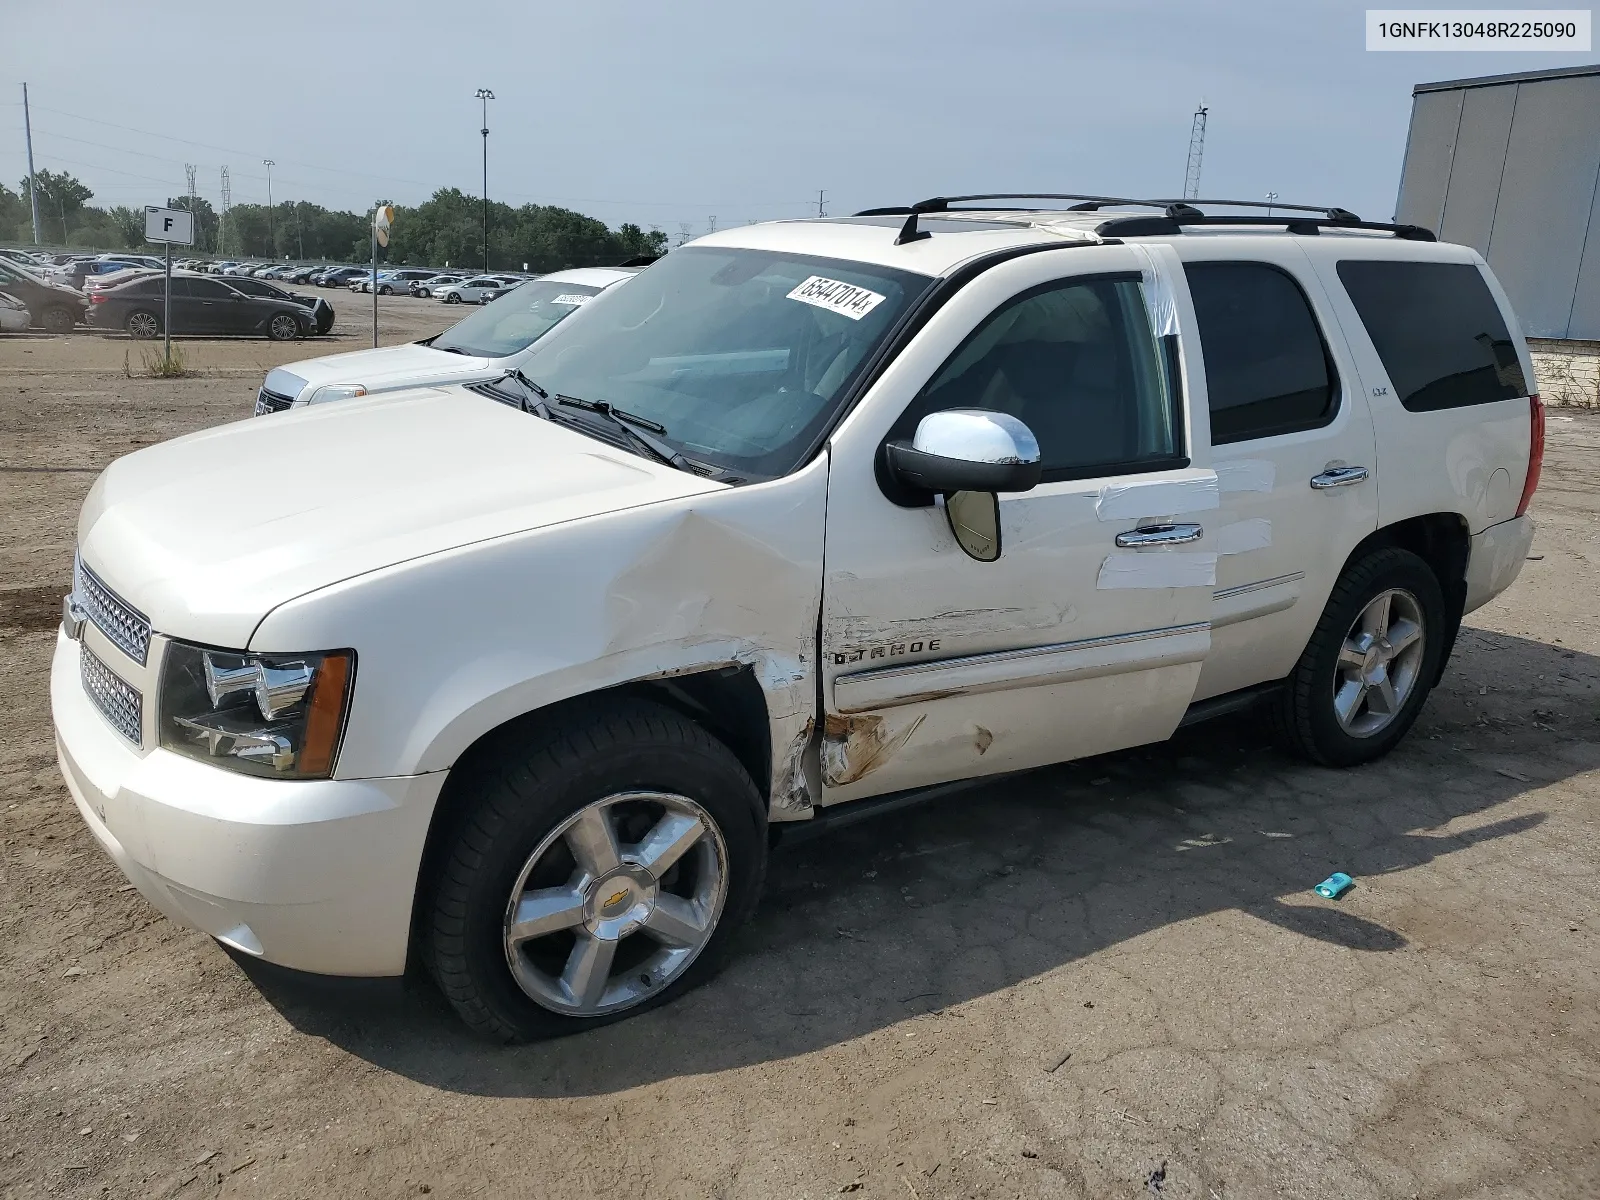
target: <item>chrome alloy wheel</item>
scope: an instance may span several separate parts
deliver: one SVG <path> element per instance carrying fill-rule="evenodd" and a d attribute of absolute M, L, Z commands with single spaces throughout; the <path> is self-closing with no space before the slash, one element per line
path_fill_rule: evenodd
<path fill-rule="evenodd" d="M 1393 721 L 1415 689 L 1426 649 L 1425 630 L 1420 603 L 1411 593 L 1401 589 L 1388 589 L 1378 594 L 1364 608 L 1343 640 L 1338 654 L 1333 691 L 1334 712 L 1341 727 L 1353 737 L 1363 738 L 1378 734 Z"/>
<path fill-rule="evenodd" d="M 128 331 L 132 337 L 142 339 L 151 339 L 159 336 L 160 328 L 157 318 L 151 314 L 143 312 L 136 312 L 129 318 L 127 323 Z"/>
<path fill-rule="evenodd" d="M 507 963 L 520 989 L 541 1006 L 564 1015 L 595 1017 L 626 1009 L 661 991 L 685 972 L 711 938 L 720 918 L 728 887 L 727 847 L 711 814 L 687 796 L 657 792 L 625 792 L 598 799 L 566 819 L 539 844 L 524 865 L 511 892 L 504 917 L 503 940 Z"/>
<path fill-rule="evenodd" d="M 291 340 L 299 334 L 299 326 L 295 319 L 287 314 L 278 314 L 271 319 L 270 326 L 270 335 L 275 340 Z"/>

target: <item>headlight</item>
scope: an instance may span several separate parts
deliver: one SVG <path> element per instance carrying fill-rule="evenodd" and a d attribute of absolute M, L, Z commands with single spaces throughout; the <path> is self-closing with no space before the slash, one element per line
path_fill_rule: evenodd
<path fill-rule="evenodd" d="M 355 656 L 351 650 L 304 654 L 249 655 L 213 650 L 172 642 L 166 650 L 160 692 L 160 744 L 165 749 L 247 774 L 284 779 L 317 779 L 331 776 L 341 741 L 353 683 Z"/>
<path fill-rule="evenodd" d="M 305 403 L 314 404 L 364 396 L 368 393 L 364 385 L 327 385 L 314 389 Z"/>

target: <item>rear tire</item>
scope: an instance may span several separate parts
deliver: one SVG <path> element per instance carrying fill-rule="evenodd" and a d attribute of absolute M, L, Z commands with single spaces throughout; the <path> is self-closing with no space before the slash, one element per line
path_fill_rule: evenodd
<path fill-rule="evenodd" d="M 760 795 L 729 748 L 676 711 L 648 701 L 622 699 L 546 727 L 524 726 L 461 782 L 468 792 L 443 836 L 423 913 L 422 938 L 429 966 L 447 998 L 471 1029 L 499 1041 L 517 1041 L 566 1035 L 620 1020 L 668 1002 L 710 978 L 725 957 L 734 931 L 755 909 L 765 871 L 767 847 Z"/>
<path fill-rule="evenodd" d="M 159 316 L 150 310 L 136 309 L 128 314 L 125 320 L 125 328 L 130 337 L 142 340 L 148 340 L 160 336 L 162 327 Z"/>
<path fill-rule="evenodd" d="M 1275 732 L 1287 750 L 1320 765 L 1346 767 L 1376 760 L 1394 748 L 1414 723 L 1437 677 L 1447 629 L 1447 610 L 1440 583 L 1428 563 L 1409 551 L 1386 546 L 1349 565 L 1336 583 L 1314 632 L 1272 709 Z"/>
<path fill-rule="evenodd" d="M 70 333 L 74 328 L 76 321 L 70 310 L 60 306 L 53 306 L 46 309 L 43 315 L 42 324 L 46 331 L 55 334 Z"/>

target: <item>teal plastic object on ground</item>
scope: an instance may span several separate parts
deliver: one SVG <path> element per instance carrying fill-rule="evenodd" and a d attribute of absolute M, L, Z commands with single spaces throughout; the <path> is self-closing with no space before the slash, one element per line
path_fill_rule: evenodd
<path fill-rule="evenodd" d="M 1335 872 L 1322 882 L 1316 885 L 1314 889 L 1315 893 L 1326 899 L 1337 899 L 1352 887 L 1354 882 L 1351 876 L 1342 872 Z"/>

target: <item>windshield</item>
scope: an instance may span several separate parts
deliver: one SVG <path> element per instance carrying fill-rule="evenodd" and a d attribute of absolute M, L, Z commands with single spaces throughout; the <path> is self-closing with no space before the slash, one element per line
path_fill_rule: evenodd
<path fill-rule="evenodd" d="M 550 392 L 613 405 L 665 427 L 665 439 L 691 458 L 708 462 L 741 477 L 777 477 L 797 467 L 872 352 L 915 299 L 933 282 L 929 277 L 868 264 L 759 250 L 694 247 L 675 251 L 593 303 L 583 317 L 557 331 L 540 344 L 522 370 Z"/>
<path fill-rule="evenodd" d="M 599 287 L 550 281 L 534 281 L 515 288 L 438 336 L 430 344 L 435 348 L 488 358 L 502 358 L 523 350 L 601 291 Z M 480 285 L 488 281 L 472 280 L 472 284 Z"/>

